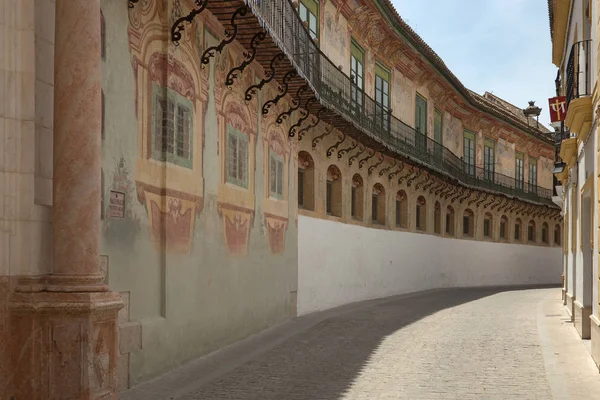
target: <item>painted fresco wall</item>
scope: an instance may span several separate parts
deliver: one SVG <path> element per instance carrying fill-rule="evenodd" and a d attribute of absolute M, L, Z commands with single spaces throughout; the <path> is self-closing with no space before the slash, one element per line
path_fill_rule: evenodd
<path fill-rule="evenodd" d="M 121 354 L 119 372 L 122 388 L 139 382 L 289 318 L 295 314 L 297 282 L 297 236 L 295 175 L 297 160 L 286 134 L 288 127 L 260 117 L 258 106 L 263 95 L 272 96 L 274 88 L 268 87 L 247 105 L 242 97 L 245 89 L 256 81 L 259 71 L 250 66 L 229 90 L 223 82 L 230 69 L 241 62 L 242 50 L 231 45 L 203 68 L 199 61 L 204 48 L 220 42 L 218 25 L 207 11 L 187 28 L 180 45 L 175 47 L 166 35 L 174 18 L 188 13 L 193 1 L 167 2 L 141 2 L 129 12 L 122 1 L 104 0 L 103 5 L 106 51 L 103 64 L 104 118 L 103 149 L 103 213 L 102 254 L 108 282 L 113 290 L 121 292 L 126 304 L 120 319 Z M 270 186 L 271 173 L 277 175 L 274 195 Z M 278 161 L 275 173 L 270 166 L 271 158 Z"/>
<path fill-rule="evenodd" d="M 301 315 L 359 301 L 434 288 L 509 285 L 560 284 L 562 248 L 551 248 L 444 238 L 407 232 L 395 232 L 350 225 L 302 216 L 299 221 L 299 279 L 298 314 Z"/>

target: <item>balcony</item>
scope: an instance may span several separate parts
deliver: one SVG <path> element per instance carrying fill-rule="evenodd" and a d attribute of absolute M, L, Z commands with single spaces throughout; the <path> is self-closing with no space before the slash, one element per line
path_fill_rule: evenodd
<path fill-rule="evenodd" d="M 533 186 L 510 177 L 467 164 L 447 148 L 427 137 L 394 116 L 391 111 L 383 108 L 364 92 L 360 92 L 360 101 L 357 100 L 356 89 L 350 77 L 345 74 L 322 53 L 311 37 L 290 0 L 208 0 L 205 5 L 225 27 L 236 26 L 243 27 L 237 38 L 246 49 L 255 49 L 256 38 L 264 28 L 267 38 L 261 46 L 262 54 L 256 55 L 256 59 L 266 71 L 271 70 L 274 77 L 281 87 L 281 93 L 274 99 L 263 104 L 263 114 L 269 114 L 271 106 L 288 93 L 297 106 L 283 113 L 290 117 L 292 111 L 301 108 L 306 110 L 306 116 L 290 128 L 290 136 L 300 135 L 299 124 L 305 120 L 309 113 L 341 130 L 345 136 L 351 137 L 372 148 L 397 159 L 422 166 L 439 175 L 443 175 L 455 184 L 496 192 L 537 203 L 551 204 L 552 189 Z M 280 50 L 285 56 L 278 70 L 273 69 L 274 56 Z M 222 42 L 232 41 L 233 37 L 228 37 Z M 251 12 L 241 12 L 247 6 Z M 226 31 L 236 33 L 238 28 Z"/>
<path fill-rule="evenodd" d="M 593 87 L 591 79 L 591 57 L 590 59 L 592 40 L 586 40 L 576 43 L 572 46 L 567 65 L 567 80 L 566 91 L 567 111 L 565 122 L 570 131 L 576 134 L 580 141 L 585 141 L 589 133 L 593 119 L 592 95 Z"/>

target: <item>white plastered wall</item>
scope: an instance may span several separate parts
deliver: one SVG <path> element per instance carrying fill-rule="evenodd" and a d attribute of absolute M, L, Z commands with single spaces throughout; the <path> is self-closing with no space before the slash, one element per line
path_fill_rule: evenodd
<path fill-rule="evenodd" d="M 508 285 L 560 284 L 562 248 L 497 243 L 446 238 L 431 235 L 369 228 L 303 216 L 299 216 L 299 249 L 298 315 L 305 314 L 363 300 L 435 288 Z"/>

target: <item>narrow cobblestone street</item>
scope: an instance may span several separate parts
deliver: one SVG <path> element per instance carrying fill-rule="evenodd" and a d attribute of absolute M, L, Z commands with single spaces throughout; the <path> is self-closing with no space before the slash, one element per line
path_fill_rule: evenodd
<path fill-rule="evenodd" d="M 280 332 L 269 332 L 249 343 L 197 362 L 150 382 L 122 395 L 123 399 L 137 399 L 234 400 L 385 399 L 591 399 L 600 391 L 600 377 L 589 354 L 566 318 L 558 289 L 513 290 L 499 289 L 465 289 L 426 292 L 414 295 L 372 301 L 309 321 L 313 316 L 299 318 Z M 301 323 L 312 324 L 294 335 L 291 330 L 300 328 Z M 247 356 L 243 347 L 252 347 L 253 355 Z M 217 376 L 208 377 L 206 371 L 214 372 L 221 369 Z M 284 339 L 275 343 L 274 338 L 283 335 Z M 257 350 L 262 341 L 264 350 Z"/>

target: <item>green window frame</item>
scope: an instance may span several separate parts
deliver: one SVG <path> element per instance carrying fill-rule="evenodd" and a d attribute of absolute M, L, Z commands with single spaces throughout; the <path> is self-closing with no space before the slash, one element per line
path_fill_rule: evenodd
<path fill-rule="evenodd" d="M 484 179 L 492 182 L 494 181 L 495 165 L 495 141 L 489 138 L 484 138 L 484 166 L 483 164 L 484 171 Z"/>
<path fill-rule="evenodd" d="M 375 100 L 376 104 L 375 109 L 376 123 L 386 131 L 389 130 L 389 118 L 390 96 L 390 87 L 391 73 L 389 69 L 378 62 L 376 62 L 375 69 Z"/>
<path fill-rule="evenodd" d="M 284 173 L 284 166 L 283 157 L 272 150 L 271 149 L 269 153 L 270 165 L 269 173 L 270 189 L 270 196 L 279 199 L 284 199 L 284 192 L 283 187 L 284 181 L 283 177 Z"/>
<path fill-rule="evenodd" d="M 476 137 L 475 133 L 464 129 L 463 138 L 463 157 L 465 172 L 470 175 L 475 177 L 475 169 L 476 147 Z"/>
<path fill-rule="evenodd" d="M 351 88 L 351 96 L 352 100 L 358 107 L 362 108 L 363 103 L 364 83 L 364 51 L 353 39 L 351 42 L 351 56 L 350 63 L 351 77 L 353 84 Z"/>
<path fill-rule="evenodd" d="M 524 154 L 520 152 L 515 152 L 515 185 L 516 189 L 523 190 L 524 188 Z"/>
<path fill-rule="evenodd" d="M 301 20 L 308 23 L 308 30 L 312 38 L 315 39 L 319 38 L 319 4 L 318 0 L 301 0 L 298 7 L 298 10 Z"/>
<path fill-rule="evenodd" d="M 193 115 L 194 109 L 191 101 L 173 90 L 153 83 L 152 96 L 152 136 L 151 157 L 156 160 L 170 163 L 190 169 L 193 167 Z"/>
<path fill-rule="evenodd" d="M 538 164 L 537 159 L 529 157 L 529 174 L 528 178 L 529 182 L 529 192 L 536 192 L 537 190 L 537 177 L 538 171 L 537 166 Z"/>
<path fill-rule="evenodd" d="M 443 114 L 440 110 L 436 108 L 434 114 L 434 140 L 437 144 L 442 145 L 443 145 Z"/>
<path fill-rule="evenodd" d="M 226 173 L 227 182 L 246 189 L 248 188 L 248 166 L 249 162 L 248 145 L 248 136 L 240 131 L 228 125 L 227 128 L 227 138 L 226 161 L 227 170 Z"/>

